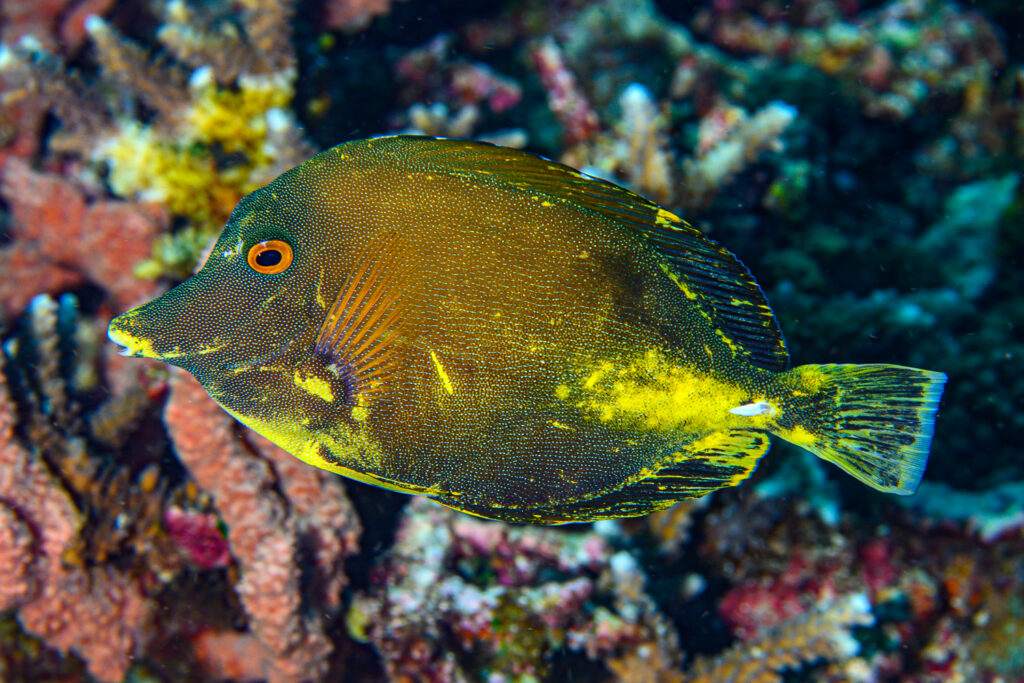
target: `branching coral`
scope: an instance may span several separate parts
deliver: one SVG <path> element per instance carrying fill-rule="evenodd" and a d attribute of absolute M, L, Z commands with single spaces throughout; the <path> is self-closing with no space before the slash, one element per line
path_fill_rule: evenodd
<path fill-rule="evenodd" d="M 161 5 L 166 23 L 157 37 L 179 64 L 147 59 L 143 48 L 122 37 L 114 28 L 95 15 L 85 23 L 100 67 L 100 83 L 86 90 L 79 78 L 68 76 L 58 60 L 30 43 L 6 50 L 2 73 L 18 89 L 31 91 L 52 106 L 65 126 L 50 142 L 55 149 L 76 154 L 105 171 L 107 186 L 117 196 L 159 203 L 188 222 L 188 229 L 158 243 L 154 260 L 139 270 L 149 278 L 166 272 L 182 276 L 192 268 L 199 252 L 243 195 L 263 185 L 310 154 L 288 106 L 293 96 L 294 59 L 289 39 L 290 4 L 255 0 L 244 3 L 243 30 L 210 27 L 213 6 L 195 10 L 182 1 Z M 126 112 L 122 95 L 110 102 L 101 98 L 103 84 L 133 98 Z M 192 69 L 186 78 L 182 65 Z"/>
<path fill-rule="evenodd" d="M 516 81 L 497 73 L 485 64 L 450 59 L 451 35 L 441 34 L 422 47 L 407 52 L 394 66 L 395 78 L 400 85 L 399 102 L 410 105 L 404 116 L 396 117 L 392 124 L 408 126 L 407 132 L 450 137 L 476 138 L 521 147 L 525 142 L 525 132 L 516 129 L 477 135 L 476 130 L 486 110 L 494 114 L 501 114 L 517 106 L 522 98 L 522 89 Z"/>
<path fill-rule="evenodd" d="M 570 69 L 566 63 L 560 47 L 551 37 L 543 38 L 533 49 L 532 56 L 535 68 L 548 94 L 548 106 L 563 126 L 566 145 L 571 145 L 588 140 L 599 128 L 600 123 L 597 116 L 578 83 L 577 77 Z"/>
<path fill-rule="evenodd" d="M 20 621 L 24 628 L 61 651 L 73 651 L 86 660 L 91 674 L 101 681 L 117 681 L 123 678 L 131 659 L 143 644 L 145 628 L 153 607 L 140 586 L 133 578 L 109 566 L 87 567 L 65 565 L 64 554 L 80 531 L 84 520 L 66 492 L 37 451 L 22 446 L 15 437 L 16 410 L 0 366 L 0 512 L 9 523 L 0 541 L 0 572 L 5 576 L 2 608 L 17 607 Z"/>
<path fill-rule="evenodd" d="M 680 681 L 687 683 L 779 683 L 783 680 L 782 671 L 821 659 L 842 661 L 848 667 L 850 658 L 858 652 L 859 645 L 850 632 L 853 627 L 873 625 L 874 621 L 867 598 L 862 595 L 853 595 L 832 603 L 824 603 L 810 612 L 783 622 L 755 641 L 744 642 L 713 658 L 700 658 Z"/>
<path fill-rule="evenodd" d="M 740 504 L 713 510 L 706 523 L 705 559 L 735 583 L 718 601 L 719 615 L 750 651 L 762 640 L 819 612 L 823 607 L 849 600 L 868 602 L 876 623 L 870 629 L 865 622 L 856 638 L 862 647 L 850 665 L 861 670 L 911 674 L 924 659 L 920 680 L 993 680 L 996 675 L 1020 676 L 1022 663 L 998 647 L 981 649 L 975 645 L 1018 630 L 1022 621 L 1019 603 L 1010 599 L 1022 589 L 1022 560 L 1015 531 L 982 547 L 953 520 L 926 530 L 916 523 L 908 526 L 895 515 L 883 535 L 871 536 L 861 528 L 841 523 L 837 529 L 823 522 L 809 506 L 749 496 Z"/>
<path fill-rule="evenodd" d="M 100 330 L 85 328 L 76 319 L 72 297 L 64 297 L 60 304 L 43 295 L 33 301 L 24 320 L 3 347 L 9 363 L 0 380 L 0 442 L 0 519 L 6 521 L 0 539 L 0 569 L 6 574 L 1 609 L 16 608 L 23 628 L 60 652 L 73 651 L 85 660 L 94 678 L 121 681 L 131 660 L 152 646 L 151 657 L 162 658 L 163 640 L 180 631 L 193 646 L 186 655 L 194 667 L 222 676 L 231 668 L 224 651 L 210 649 L 213 642 L 245 644 L 249 669 L 257 677 L 294 682 L 322 672 L 332 648 L 324 633 L 323 617 L 305 614 L 304 601 L 311 599 L 322 615 L 337 609 L 346 580 L 343 563 L 356 550 L 359 525 L 337 477 L 309 467 L 253 434 L 246 442 L 235 433 L 233 420 L 212 403 L 191 379 L 172 378 L 166 424 L 177 454 L 196 481 L 172 480 L 157 452 L 134 448 L 136 463 L 116 462 L 121 446 L 106 454 L 85 434 L 114 418 L 86 420 L 80 402 L 96 388 L 97 374 L 80 368 L 97 363 L 97 353 L 85 341 Z M 194 614 L 181 625 L 170 615 L 160 631 L 153 629 L 150 618 L 159 604 L 167 615 L 199 609 L 194 605 L 165 605 L 165 586 L 173 593 L 176 580 L 191 571 L 223 572 L 234 556 L 241 575 L 235 588 L 249 617 L 250 633 L 227 629 L 222 618 Z M 115 397 L 131 385 L 119 374 L 126 365 L 107 367 Z M 142 403 L 149 412 L 162 393 L 157 379 Z M 10 378 L 19 403 L 12 402 L 4 377 Z M 68 362 L 76 341 L 78 354 L 74 365 Z M 210 497 L 220 516 L 210 513 Z M 146 457 L 157 459 L 144 467 Z"/>
<path fill-rule="evenodd" d="M 671 148 L 665 117 L 658 109 L 651 93 L 640 84 L 630 84 L 620 96 L 619 106 L 623 116 L 612 132 L 595 134 L 589 143 L 569 148 L 562 160 L 596 175 L 625 182 L 634 190 L 670 206 L 681 207 L 687 213 L 706 209 L 721 190 L 740 172 L 758 159 L 764 151 L 782 149 L 781 137 L 797 116 L 795 108 L 780 102 L 771 103 L 749 116 L 741 107 L 721 105 L 713 109 L 701 120 L 697 147 L 693 155 L 678 163 Z"/>
<path fill-rule="evenodd" d="M 228 530 L 231 552 L 239 564 L 241 578 L 236 587 L 249 619 L 249 628 L 256 641 L 257 661 L 251 662 L 253 670 L 272 681 L 295 681 L 323 675 L 333 646 L 325 636 L 322 618 L 302 615 L 303 577 L 300 571 L 300 538 L 310 541 L 313 563 L 305 572 L 315 585 L 316 605 L 321 610 L 337 605 L 344 579 L 342 562 L 355 550 L 359 527 L 338 480 L 325 472 L 308 468 L 280 449 L 252 434 L 245 438 L 236 433 L 234 421 L 206 396 L 199 384 L 179 371 L 171 378 L 171 393 L 164 417 L 178 455 L 201 487 L 209 492 Z M 197 657 L 209 650 L 211 634 L 204 632 L 196 643 Z M 207 660 L 207 666 L 214 668 L 217 660 Z"/>

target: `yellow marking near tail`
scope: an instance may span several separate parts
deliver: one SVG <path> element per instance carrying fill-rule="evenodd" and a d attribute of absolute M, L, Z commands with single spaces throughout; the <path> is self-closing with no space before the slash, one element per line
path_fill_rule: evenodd
<path fill-rule="evenodd" d="M 454 395 L 455 391 L 454 386 L 448 374 L 442 365 L 438 356 L 434 350 L 430 349 L 429 354 L 441 383 L 444 390 L 448 395 Z"/>
<path fill-rule="evenodd" d="M 796 445 L 806 448 L 814 445 L 817 441 L 816 436 L 801 425 L 797 425 L 782 435 L 786 440 Z"/>
<path fill-rule="evenodd" d="M 742 420 L 729 414 L 729 409 L 744 402 L 748 393 L 739 386 L 691 369 L 677 366 L 658 350 L 650 350 L 628 362 L 604 368 L 604 362 L 582 385 L 582 399 L 575 405 L 602 422 L 619 422 L 625 428 L 661 432 L 686 429 L 698 433 L 722 429 Z M 745 426 L 757 427 L 761 418 L 748 416 Z"/>

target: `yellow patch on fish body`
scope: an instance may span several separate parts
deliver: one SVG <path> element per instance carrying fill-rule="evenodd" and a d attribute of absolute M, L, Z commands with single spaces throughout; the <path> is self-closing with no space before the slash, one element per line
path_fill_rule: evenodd
<path fill-rule="evenodd" d="M 589 375 L 582 385 L 581 400 L 575 404 L 581 409 L 621 428 L 665 432 L 707 433 L 728 426 L 726 415 L 730 409 L 748 400 L 749 393 L 731 382 L 721 380 L 708 373 L 694 370 L 668 361 L 659 351 L 649 350 L 631 363 L 620 366 L 607 363 Z M 748 421 L 741 424 L 754 426 Z"/>
<path fill-rule="evenodd" d="M 295 384 L 311 394 L 319 397 L 326 402 L 332 402 L 334 399 L 334 394 L 329 384 L 324 380 L 314 375 L 305 376 L 305 375 L 296 374 L 295 379 Z"/>
<path fill-rule="evenodd" d="M 467 141 L 397 136 L 348 143 L 324 151 L 241 201 L 200 272 L 169 293 L 112 321 L 109 336 L 129 352 L 185 367 L 235 417 L 308 463 L 365 482 L 420 495 L 479 516 L 526 522 L 555 523 L 644 514 L 743 480 L 769 448 L 768 433 L 780 435 L 832 461 L 876 488 L 906 494 L 920 481 L 944 375 L 893 366 L 803 366 L 789 371 L 786 347 L 765 297 L 741 262 L 674 214 L 628 191 L 528 153 Z"/>

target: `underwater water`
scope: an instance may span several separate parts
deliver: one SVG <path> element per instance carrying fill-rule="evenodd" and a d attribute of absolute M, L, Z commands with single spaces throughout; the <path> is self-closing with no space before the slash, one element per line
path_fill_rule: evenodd
<path fill-rule="evenodd" d="M 1024 681 L 1024 263 L 1024 5 L 1012 0 L 494 0 L 172 0 L 3 0 L 0 23 L 0 681 L 980 681 Z M 742 484 L 647 515 L 553 527 L 490 521 L 314 468 L 232 418 L 186 373 L 153 360 L 124 357 L 106 335 L 110 319 L 184 282 L 205 259 L 238 201 L 322 150 L 347 141 L 398 132 L 471 139 L 527 150 L 621 185 L 684 218 L 745 263 L 773 308 L 794 363 L 890 363 L 947 374 L 924 481 L 913 497 L 880 493 L 781 438 Z"/>

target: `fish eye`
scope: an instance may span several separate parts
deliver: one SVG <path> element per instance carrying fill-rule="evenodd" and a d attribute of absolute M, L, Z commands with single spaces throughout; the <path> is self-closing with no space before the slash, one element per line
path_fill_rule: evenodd
<path fill-rule="evenodd" d="M 247 260 L 250 267 L 257 272 L 264 274 L 277 274 L 282 272 L 290 266 L 293 260 L 293 251 L 290 245 L 280 240 L 267 240 L 254 245 L 248 250 Z"/>

